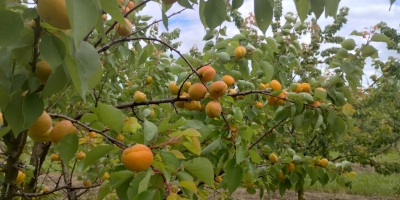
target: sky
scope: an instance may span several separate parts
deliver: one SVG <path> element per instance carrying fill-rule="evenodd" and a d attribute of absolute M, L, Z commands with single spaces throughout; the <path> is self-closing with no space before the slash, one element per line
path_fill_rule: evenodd
<path fill-rule="evenodd" d="M 357 36 L 349 36 L 353 30 L 363 31 L 365 27 L 371 27 L 382 21 L 386 22 L 388 26 L 397 29 L 400 33 L 400 0 L 396 1 L 392 6 L 391 11 L 389 11 L 389 0 L 340 0 L 339 8 L 346 6 L 350 9 L 349 14 L 347 17 L 348 21 L 340 31 L 336 35 L 354 39 L 357 45 L 365 44 L 365 39 Z M 193 45 L 197 45 L 200 51 L 205 43 L 202 39 L 205 34 L 205 31 L 199 17 L 199 7 L 195 5 L 193 10 L 188 9 L 178 15 L 173 16 L 169 20 L 169 30 L 171 31 L 178 27 L 181 31 L 180 38 L 174 41 L 181 41 L 182 43 L 178 50 L 183 53 L 187 53 Z M 143 10 L 138 13 L 142 15 L 149 15 L 154 16 L 150 21 L 161 19 L 161 8 L 160 4 L 153 2 L 149 2 Z M 387 60 L 388 56 L 400 57 L 395 51 L 390 50 L 386 50 L 386 43 L 372 43 L 372 45 L 379 50 L 378 52 L 381 60 Z M 246 0 L 239 10 L 243 18 L 247 17 L 251 11 L 254 13 L 254 0 Z M 364 71 L 363 86 L 368 86 L 369 77 L 373 74 L 381 75 L 370 66 L 372 60 L 368 58 L 366 67 Z M 232 37 L 240 32 L 236 27 L 233 22 L 225 22 L 221 25 L 227 27 L 227 37 Z M 288 12 L 292 12 L 296 14 L 296 10 L 293 0 L 283 0 L 283 16 Z M 318 23 L 322 29 L 328 24 L 332 24 L 334 19 L 331 17 L 325 18 L 324 12 L 319 19 Z M 167 16 L 184 8 L 176 2 L 167 13 Z M 327 44 L 322 44 L 321 49 L 341 45 Z M 161 23 L 159 27 L 160 32 L 166 31 L 165 26 Z M 310 41 L 309 36 L 304 36 L 301 40 L 305 42 Z M 272 36 L 271 27 L 267 30 L 266 36 Z M 282 16 L 281 23 L 285 22 Z M 305 20 L 310 21 L 311 17 Z"/>

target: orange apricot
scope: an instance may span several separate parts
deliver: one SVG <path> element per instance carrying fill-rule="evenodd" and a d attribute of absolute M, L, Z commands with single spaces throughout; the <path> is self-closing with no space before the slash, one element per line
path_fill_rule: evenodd
<path fill-rule="evenodd" d="M 199 69 L 198 73 L 201 75 L 204 82 L 208 82 L 214 79 L 214 77 L 216 73 L 214 68 L 209 65 L 207 65 Z"/>
<path fill-rule="evenodd" d="M 129 20 L 125 18 L 125 21 L 128 26 L 128 27 L 123 26 L 125 25 L 121 25 L 118 23 L 116 24 L 114 28 L 117 32 L 117 34 L 123 37 L 130 35 L 132 31 L 132 24 Z"/>
<path fill-rule="evenodd" d="M 137 144 L 135 145 L 130 147 L 124 150 L 121 156 L 121 159 L 124 166 L 129 169 L 135 171 L 139 172 L 147 170 L 151 165 L 153 162 L 153 154 L 151 150 L 145 145 L 141 144 Z"/>
<path fill-rule="evenodd" d="M 217 81 L 213 83 L 209 86 L 209 93 L 211 97 L 217 98 L 221 96 L 226 93 L 227 89 L 227 84 L 226 86 L 225 82 L 221 81 Z"/>
<path fill-rule="evenodd" d="M 270 84 L 270 88 L 271 86 L 272 90 L 276 91 L 274 90 L 281 90 L 281 83 L 280 85 L 279 81 L 275 80 L 272 80 Z"/>
<path fill-rule="evenodd" d="M 246 50 L 243 46 L 239 46 L 235 48 L 234 52 L 234 56 L 238 59 L 242 59 L 246 54 Z"/>
<path fill-rule="evenodd" d="M 303 92 L 305 92 L 309 93 L 311 91 L 311 87 L 310 84 L 306 83 L 302 83 L 303 88 Z"/>
<path fill-rule="evenodd" d="M 188 93 L 191 100 L 197 101 L 203 99 L 204 99 L 205 95 L 206 95 L 207 91 L 206 87 L 201 83 L 195 83 L 189 88 Z"/>
<path fill-rule="evenodd" d="M 205 110 L 208 117 L 213 118 L 217 117 L 221 114 L 222 110 L 220 103 L 215 101 L 211 101 L 206 105 Z"/>
<path fill-rule="evenodd" d="M 224 75 L 222 78 L 224 82 L 225 82 L 228 87 L 234 84 L 235 81 L 233 77 L 229 75 Z"/>
<path fill-rule="evenodd" d="M 55 125 L 50 134 L 51 141 L 56 144 L 65 136 L 68 134 L 73 134 L 77 133 L 77 129 L 76 128 L 70 121 L 66 120 L 64 120 Z"/>

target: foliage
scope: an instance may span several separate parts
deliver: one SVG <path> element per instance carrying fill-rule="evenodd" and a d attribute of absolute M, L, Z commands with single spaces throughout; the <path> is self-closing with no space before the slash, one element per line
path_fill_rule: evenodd
<path fill-rule="evenodd" d="M 53 27 L 58 25 L 50 17 L 40 18 L 36 7 L 28 7 L 26 2 L 5 0 L 0 4 L 0 107 L 4 120 L 0 131 L 2 152 L 1 197 L 9 200 L 16 196 L 49 198 L 66 195 L 70 199 L 76 199 L 92 188 L 100 188 L 97 198 L 102 199 L 108 195 L 122 199 L 205 199 L 211 189 L 224 189 L 223 197 L 230 196 L 238 187 L 244 187 L 253 195 L 259 189 L 261 198 L 266 191 L 279 191 L 281 195 L 293 188 L 302 197 L 306 178 L 311 180 L 311 184 L 335 182 L 343 187 L 351 185 L 351 162 L 367 162 L 384 174 L 399 171 L 392 168 L 388 171 L 371 161 L 373 157 L 386 151 L 399 141 L 398 128 L 398 76 L 399 64 L 397 60 L 381 61 L 371 42 L 386 42 L 389 49 L 398 49 L 398 34 L 383 23 L 363 32 L 355 31 L 351 34 L 366 38 L 364 45 L 356 46 L 347 38 L 335 36 L 347 21 L 348 7 L 339 8 L 339 0 L 294 0 L 297 16 L 291 12 L 284 15 L 285 23 L 279 21 L 282 16 L 282 0 L 254 0 L 254 12 L 244 19 L 237 10 L 243 5 L 243 0 L 177 1 L 183 9 L 170 15 L 166 14 L 174 0 L 161 1 L 163 19 L 151 22 L 152 16 L 141 15 L 141 11 L 151 0 L 120 0 L 66 1 L 66 12 L 71 28 L 70 32 Z M 162 33 L 158 31 L 160 21 L 168 29 L 168 19 L 192 8 L 193 4 L 199 4 L 199 19 L 206 30 L 204 47 L 193 47 L 188 55 L 178 51 L 180 29 Z M 57 144 L 33 141 L 26 133 L 44 111 L 49 113 L 55 125 L 64 119 L 72 122 L 79 132 L 71 131 Z M 145 171 L 135 172 L 127 169 L 121 162 L 122 151 L 135 144 L 144 144 L 150 148 L 154 156 L 152 166 Z M 373 58 L 375 67 L 385 73 L 366 94 L 361 85 L 366 58 Z M 209 89 L 211 95 L 194 102 L 183 86 L 189 82 Z M 40 174 L 49 175 L 52 164 L 60 175 L 55 187 L 45 191 L 45 185 L 37 180 Z M 240 32 L 231 38 L 226 35 L 229 30 L 221 25 L 225 21 L 233 21 Z M 326 17 L 334 17 L 334 23 L 322 29 L 317 22 L 324 11 Z M 228 88 L 210 85 L 214 83 L 221 85 L 225 74 L 235 79 L 234 84 Z M 46 61 L 50 72 L 46 77 L 36 65 L 40 61 Z M 20 169 L 27 175 L 22 184 L 15 184 Z M 342 46 L 320 50 L 321 43 L 334 43 Z M 328 151 L 337 151 L 341 154 L 332 160 Z M 47 158 L 53 161 L 47 169 L 41 166 Z M 311 91 L 299 89 L 305 82 L 310 85 Z M 74 175 L 83 184 L 71 185 Z M 265 34 L 270 25 L 273 31 L 272 37 Z M 118 35 L 120 29 L 131 33 L 125 36 Z M 311 35 L 309 44 L 299 42 Z M 241 48 L 240 55 L 233 56 L 237 47 Z M 322 157 L 330 160 L 327 166 L 321 161 Z M 216 112 L 218 117 L 210 118 L 209 112 Z M 326 67 L 326 75 L 321 71 L 320 64 Z M 103 20 L 104 12 L 112 19 Z M 211 68 L 212 78 L 204 69 Z M 305 21 L 310 14 L 312 18 L 310 22 Z M 133 24 L 133 31 L 129 30 L 129 23 Z M 79 152 L 85 156 L 74 157 Z"/>

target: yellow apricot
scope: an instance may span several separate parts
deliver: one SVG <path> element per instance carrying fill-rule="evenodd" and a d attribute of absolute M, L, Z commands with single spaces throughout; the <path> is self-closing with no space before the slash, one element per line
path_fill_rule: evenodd
<path fill-rule="evenodd" d="M 246 54 L 246 50 L 243 46 L 239 46 L 235 48 L 234 55 L 237 59 L 242 59 Z"/>
<path fill-rule="evenodd" d="M 185 82 L 183 86 L 183 88 L 184 92 L 188 92 L 189 88 L 192 86 L 191 82 Z"/>
<path fill-rule="evenodd" d="M 125 18 L 125 21 L 128 26 L 128 28 L 123 25 L 121 25 L 118 23 L 116 24 L 114 28 L 117 32 L 117 34 L 123 37 L 130 35 L 132 30 L 132 24 L 129 20 Z"/>
<path fill-rule="evenodd" d="M 206 87 L 201 83 L 195 83 L 189 88 L 188 93 L 191 100 L 197 101 L 203 99 L 204 99 L 205 95 L 206 95 L 207 91 Z"/>
<path fill-rule="evenodd" d="M 278 177 L 278 179 L 282 181 L 285 180 L 285 175 L 284 177 L 283 173 L 281 169 L 280 171 L 277 177 Z"/>
<path fill-rule="evenodd" d="M 153 80 L 152 77 L 148 76 L 145 80 L 146 84 L 151 84 Z"/>
<path fill-rule="evenodd" d="M 176 82 L 171 82 L 168 87 L 169 91 L 174 95 L 177 95 L 179 91 L 180 87 L 178 86 L 176 86 Z"/>
<path fill-rule="evenodd" d="M 269 156 L 269 159 L 271 163 L 277 163 L 278 161 L 278 157 L 273 153 L 272 152 Z"/>
<path fill-rule="evenodd" d="M 266 88 L 266 86 L 262 83 L 260 83 L 259 86 L 259 90 L 262 90 Z"/>
<path fill-rule="evenodd" d="M 73 134 L 77 133 L 77 130 L 75 126 L 69 121 L 65 120 L 66 121 L 62 121 L 54 126 L 53 130 L 50 133 L 50 137 L 52 142 L 56 144 L 65 136 L 68 134 Z"/>
<path fill-rule="evenodd" d="M 317 107 L 319 107 L 321 104 L 322 103 L 318 101 L 314 101 L 311 105 Z"/>
<path fill-rule="evenodd" d="M 90 186 L 91 185 L 91 181 L 90 180 L 86 180 L 84 183 L 84 186 Z"/>
<path fill-rule="evenodd" d="M 108 180 L 109 178 L 110 177 L 108 172 L 105 172 L 103 176 L 102 175 L 102 180 Z"/>
<path fill-rule="evenodd" d="M 277 104 L 278 98 L 273 96 L 269 96 L 271 97 L 268 97 L 268 104 L 272 106 Z"/>
<path fill-rule="evenodd" d="M 289 163 L 291 164 L 287 164 L 288 171 L 290 172 L 294 171 L 295 167 L 294 163 Z"/>
<path fill-rule="evenodd" d="M 136 91 L 134 94 L 133 98 L 135 103 L 141 103 L 146 99 L 146 95 L 143 93 L 139 91 Z"/>
<path fill-rule="evenodd" d="M 229 89 L 228 94 L 233 94 L 237 93 L 236 90 L 232 89 Z M 232 98 L 234 99 L 235 100 L 239 97 L 236 96 Z"/>
<path fill-rule="evenodd" d="M 311 87 L 310 84 L 306 83 L 302 83 L 303 88 L 303 92 L 305 92 L 309 93 L 311 91 Z"/>
<path fill-rule="evenodd" d="M 83 152 L 79 152 L 76 156 L 77 159 L 80 160 L 81 160 L 86 157 L 86 154 Z"/>
<path fill-rule="evenodd" d="M 226 93 L 227 89 L 227 84 L 226 86 L 225 82 L 221 81 L 217 81 L 213 83 L 209 86 L 209 93 L 211 97 L 217 98 L 221 96 Z"/>
<path fill-rule="evenodd" d="M 107 14 L 103 14 L 102 16 L 102 20 L 105 21 L 109 18 L 108 17 Z"/>
<path fill-rule="evenodd" d="M 45 192 L 49 191 L 49 188 L 48 187 L 44 187 L 43 190 L 43 192 Z"/>
<path fill-rule="evenodd" d="M 89 138 L 93 138 L 96 134 L 95 132 L 89 132 L 88 135 Z"/>
<path fill-rule="evenodd" d="M 206 105 L 205 110 L 208 117 L 213 118 L 217 117 L 221 114 L 222 110 L 220 103 L 215 101 L 211 101 Z"/>
<path fill-rule="evenodd" d="M 29 130 L 31 133 L 32 134 L 37 134 L 41 135 L 46 133 L 51 127 L 52 126 L 52 122 L 51 118 L 47 112 L 43 111 L 42 115 L 41 115 L 29 129 Z"/>
<path fill-rule="evenodd" d="M 254 105 L 260 109 L 262 109 L 263 105 L 260 101 L 256 101 L 258 102 Z"/>
<path fill-rule="evenodd" d="M 298 93 L 299 93 L 303 91 L 303 85 L 299 83 L 297 83 L 297 88 L 292 91 Z"/>
<path fill-rule="evenodd" d="M 214 79 L 214 77 L 216 73 L 215 69 L 209 65 L 207 65 L 199 69 L 198 73 L 203 77 L 200 78 L 202 78 L 204 82 L 208 82 Z"/>
<path fill-rule="evenodd" d="M 52 71 L 50 66 L 48 62 L 44 60 L 42 60 L 36 64 L 36 68 L 35 73 L 39 80 L 42 85 L 45 85 Z"/>
<path fill-rule="evenodd" d="M 19 170 L 18 175 L 16 179 L 16 184 L 19 184 L 23 182 L 26 176 L 26 174 L 21 171 L 20 172 Z"/>
<path fill-rule="evenodd" d="M 125 167 L 131 170 L 139 172 L 147 170 L 151 165 L 153 162 L 153 154 L 151 150 L 146 146 L 142 144 L 137 144 L 124 150 L 121 157 L 122 162 Z"/>
<path fill-rule="evenodd" d="M 38 2 L 37 11 L 39 15 L 41 18 L 52 26 L 59 29 L 70 29 L 71 27 L 69 20 L 68 14 L 67 12 L 65 0 L 41 0 L 39 1 Z"/>
<path fill-rule="evenodd" d="M 61 161 L 61 160 L 60 156 L 56 154 L 52 154 L 51 159 L 51 161 Z"/>
<path fill-rule="evenodd" d="M 271 86 L 272 90 L 276 91 L 274 90 L 281 90 L 281 83 L 280 85 L 279 81 L 275 80 L 272 80 L 270 84 L 270 88 Z"/>
<path fill-rule="evenodd" d="M 225 83 L 228 87 L 234 84 L 235 81 L 233 77 L 229 75 L 224 75 L 222 78 Z"/>
<path fill-rule="evenodd" d="M 190 111 L 197 109 L 196 108 L 196 102 L 194 101 L 185 101 L 184 104 L 185 109 L 189 110 Z"/>
<path fill-rule="evenodd" d="M 37 142 L 47 142 L 51 140 L 50 135 L 51 130 L 52 132 L 53 127 L 50 127 L 46 132 L 42 134 L 38 134 L 34 133 L 29 129 L 27 134 L 28 134 L 29 137 L 33 140 Z"/>
<path fill-rule="evenodd" d="M 319 163 L 321 166 L 325 168 L 328 164 L 328 160 L 325 158 L 324 158 L 320 160 Z"/>

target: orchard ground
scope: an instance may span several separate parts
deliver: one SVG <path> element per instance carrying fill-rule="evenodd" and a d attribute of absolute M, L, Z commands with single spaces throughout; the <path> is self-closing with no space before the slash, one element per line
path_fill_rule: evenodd
<path fill-rule="evenodd" d="M 396 199 L 396 193 L 395 186 L 400 183 L 400 174 L 394 174 L 387 176 L 382 175 L 375 172 L 374 168 L 367 166 L 362 166 L 359 164 L 352 164 L 352 169 L 357 173 L 352 183 L 353 189 L 340 187 L 336 182 L 331 182 L 324 186 L 317 182 L 317 183 L 310 187 L 311 180 L 307 177 L 305 187 L 305 198 L 311 200 L 328 200 L 332 199 L 339 200 L 362 199 L 371 200 L 377 200 Z M 59 178 L 61 169 L 59 164 L 52 162 L 50 173 L 44 182 L 44 186 L 51 188 L 56 185 L 51 180 L 55 181 Z M 395 149 L 392 151 L 384 155 L 378 156 L 375 159 L 379 162 L 400 163 L 400 149 Z M 292 189 L 280 197 L 279 192 L 272 193 L 269 196 L 265 190 L 263 200 L 292 199 L 297 199 L 297 195 Z M 260 199 L 258 189 L 256 194 L 250 194 L 246 192 L 246 189 L 240 188 L 231 195 L 235 199 L 257 200 Z M 220 197 L 223 190 L 214 191 L 210 189 L 210 194 L 207 199 L 217 200 Z M 82 198 L 85 199 L 90 199 L 97 196 L 98 190 L 99 188 L 88 191 Z M 73 184 L 76 185 L 83 184 L 83 180 L 78 180 L 78 175 L 73 178 Z M 47 170 L 50 166 L 50 160 L 46 160 L 43 166 Z M 334 157 L 338 155 L 337 153 L 331 151 L 331 155 Z M 41 183 L 45 175 L 41 175 L 39 183 Z M 109 194 L 106 199 L 113 199 Z"/>

